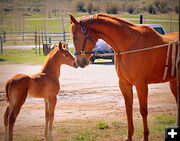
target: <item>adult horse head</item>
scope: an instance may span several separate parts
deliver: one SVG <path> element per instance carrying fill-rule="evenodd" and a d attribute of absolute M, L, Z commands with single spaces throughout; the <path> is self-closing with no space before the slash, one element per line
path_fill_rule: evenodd
<path fill-rule="evenodd" d="M 72 16 L 70 16 L 71 27 L 71 31 L 75 48 L 76 61 L 79 66 L 83 68 L 89 64 L 88 58 L 89 59 L 96 42 L 100 38 L 106 41 L 114 50 L 117 53 L 130 51 L 144 49 L 143 51 L 139 52 L 120 55 L 115 55 L 115 65 L 117 74 L 119 78 L 119 86 L 121 90 L 125 100 L 126 112 L 127 116 L 128 128 L 128 135 L 126 140 L 131 141 L 134 133 L 133 116 L 133 91 L 132 86 L 134 85 L 136 88 L 140 106 L 140 111 L 143 121 L 143 125 L 144 129 L 143 134 L 144 135 L 143 140 L 147 141 L 148 139 L 149 131 L 147 122 L 148 108 L 147 100 L 148 96 L 148 84 L 155 83 L 170 82 L 170 88 L 177 101 L 177 87 L 176 82 L 175 73 L 171 73 L 172 68 L 174 63 L 172 58 L 168 57 L 167 52 L 175 52 L 176 49 L 169 48 L 167 44 L 176 40 L 178 40 L 178 33 L 170 33 L 165 35 L 161 35 L 152 28 L 146 25 L 136 25 L 130 22 L 124 20 L 117 17 L 105 14 L 97 14 L 92 16 L 82 18 L 78 21 Z M 150 47 L 157 46 L 162 44 L 164 47 L 154 49 L 150 50 L 145 50 Z M 177 53 L 174 53 L 174 58 L 177 58 Z M 165 71 L 166 69 L 166 77 L 163 77 Z"/>
<path fill-rule="evenodd" d="M 94 47 L 98 39 L 97 35 L 90 29 L 86 28 L 83 22 L 82 21 L 78 22 L 74 17 L 70 15 L 70 21 L 72 25 L 71 28 L 72 35 L 73 37 L 73 41 L 76 48 L 75 49 L 76 60 L 78 65 L 79 66 L 83 68 L 89 64 L 89 59 L 91 56 L 92 50 Z"/>

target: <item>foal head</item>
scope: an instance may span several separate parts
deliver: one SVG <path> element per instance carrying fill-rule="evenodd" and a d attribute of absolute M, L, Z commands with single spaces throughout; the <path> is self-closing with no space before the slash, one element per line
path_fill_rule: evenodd
<path fill-rule="evenodd" d="M 71 15 L 70 14 L 71 31 L 73 39 L 73 41 L 75 48 L 75 52 L 77 65 L 83 68 L 89 64 L 89 60 L 91 56 L 90 53 L 95 46 L 96 43 L 98 39 L 97 35 L 93 31 L 93 30 L 87 27 L 87 23 L 85 26 L 83 20 L 79 22 Z"/>
<path fill-rule="evenodd" d="M 60 58 L 60 62 L 61 64 L 65 64 L 73 67 L 76 68 L 78 67 L 76 64 L 74 57 L 72 56 L 68 49 L 68 43 L 67 45 L 64 41 L 63 45 L 60 41 L 58 47 L 58 52 L 56 53 L 58 53 Z"/>

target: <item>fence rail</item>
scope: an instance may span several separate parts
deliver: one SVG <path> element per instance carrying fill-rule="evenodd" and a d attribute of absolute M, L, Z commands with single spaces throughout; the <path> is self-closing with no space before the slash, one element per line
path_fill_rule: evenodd
<path fill-rule="evenodd" d="M 71 40 L 70 37 L 70 33 L 68 32 L 45 32 L 29 31 L 20 31 L 16 32 L 0 32 L 0 35 L 2 38 L 3 43 L 5 43 L 9 41 L 32 41 L 37 42 L 35 41 L 40 35 L 41 39 L 41 43 L 46 43 L 56 41 L 66 41 Z"/>
<path fill-rule="evenodd" d="M 18 42 L 22 42 L 29 43 L 31 41 L 33 42 L 30 44 L 34 44 L 35 46 L 36 53 L 38 53 L 40 54 L 40 46 L 43 45 L 43 48 L 47 46 L 48 48 L 48 44 L 52 44 L 53 42 L 62 41 L 67 41 L 71 40 L 70 36 L 70 32 L 47 32 L 29 31 L 20 31 L 16 32 L 0 32 L 0 53 L 4 52 L 3 51 L 3 44 L 6 43 L 10 42 L 14 42 L 18 44 Z M 39 50 L 38 48 L 39 46 Z"/>

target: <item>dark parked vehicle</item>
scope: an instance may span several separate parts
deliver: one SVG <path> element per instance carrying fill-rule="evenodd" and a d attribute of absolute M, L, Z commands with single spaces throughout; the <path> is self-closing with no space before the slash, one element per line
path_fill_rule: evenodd
<path fill-rule="evenodd" d="M 113 54 L 112 56 L 100 56 L 96 54 L 100 54 L 113 53 L 114 53 L 114 51 L 111 47 L 111 46 L 107 44 L 104 40 L 101 39 L 100 38 L 96 44 L 95 48 L 93 50 L 95 54 L 94 53 L 90 59 L 91 62 L 94 63 L 95 59 L 112 59 L 112 63 L 114 64 L 114 58 Z M 161 24 L 146 24 L 152 27 L 158 32 L 163 35 L 164 34 L 166 34 L 166 32 L 162 26 Z"/>
<path fill-rule="evenodd" d="M 114 53 L 114 51 L 111 47 L 111 46 L 107 44 L 104 40 L 101 39 L 100 38 L 96 44 L 95 48 L 93 50 L 95 54 L 94 53 L 90 59 L 91 62 L 94 63 L 95 59 L 111 59 L 114 64 L 114 56 L 113 55 L 111 56 L 100 56 L 96 54 L 100 54 L 113 53 Z"/>

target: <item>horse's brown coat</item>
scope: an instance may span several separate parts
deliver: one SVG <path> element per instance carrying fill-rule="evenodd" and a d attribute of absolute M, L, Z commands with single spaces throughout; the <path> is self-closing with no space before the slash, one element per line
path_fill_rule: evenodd
<path fill-rule="evenodd" d="M 117 74 L 119 78 L 119 86 L 121 90 L 125 100 L 126 111 L 128 124 L 128 133 L 127 140 L 131 141 L 134 133 L 133 118 L 133 91 L 132 86 L 134 85 L 137 91 L 140 105 L 140 112 L 142 116 L 143 120 L 144 130 L 144 140 L 148 140 L 149 131 L 147 122 L 148 108 L 147 98 L 148 94 L 148 84 L 155 83 L 170 82 L 170 87 L 172 92 L 176 100 L 177 93 L 176 80 L 175 76 L 171 77 L 170 75 L 171 65 L 171 61 L 169 58 L 169 67 L 166 79 L 162 80 L 163 76 L 167 51 L 167 47 L 161 48 L 145 51 L 128 54 L 120 55 L 115 55 L 115 65 Z M 86 29 L 88 36 L 94 41 L 92 42 L 88 40 L 85 49 L 86 52 L 92 51 L 99 37 L 107 42 L 116 52 L 120 52 L 137 49 L 150 47 L 158 45 L 166 44 L 170 42 L 178 39 L 178 33 L 169 33 L 165 35 L 161 35 L 152 28 L 146 25 L 136 25 L 132 23 L 117 17 L 105 14 L 98 14 L 88 17 L 84 17 L 77 21 L 74 17 L 70 15 L 71 29 L 72 34 L 76 53 L 81 51 L 84 39 L 83 34 L 81 30 L 80 21 Z M 90 54 L 86 55 L 77 55 L 76 60 L 77 64 L 82 68 L 89 64 Z"/>
<path fill-rule="evenodd" d="M 52 141 L 52 128 L 54 116 L 54 111 L 57 99 L 56 96 L 58 94 L 60 87 L 59 82 L 60 68 L 61 64 L 66 64 L 73 67 L 76 67 L 75 61 L 73 57 L 70 53 L 65 47 L 66 45 L 64 42 L 63 46 L 60 41 L 59 46 L 59 47 L 54 48 L 48 55 L 47 59 L 42 68 L 41 72 L 38 73 L 33 75 L 19 74 L 17 74 L 8 80 L 6 84 L 6 94 L 8 105 L 6 111 L 4 115 L 5 135 L 5 141 L 12 141 L 13 139 L 13 129 L 15 121 L 20 111 L 20 110 L 26 99 L 27 95 L 38 98 L 44 98 L 45 104 L 45 122 L 46 120 L 44 133 L 45 139 L 47 141 Z"/>

